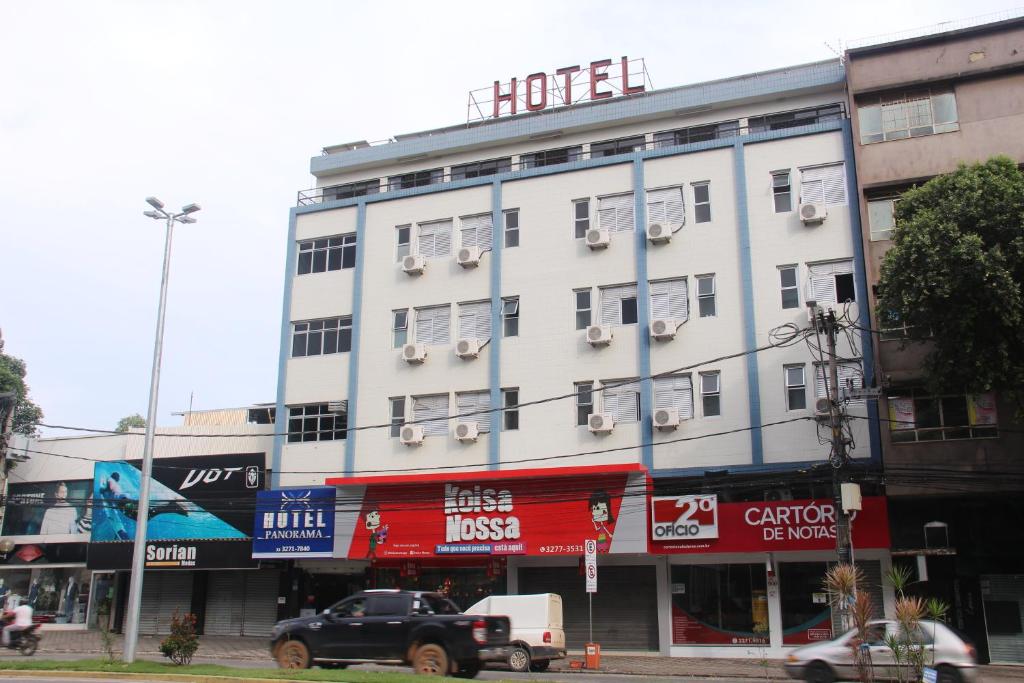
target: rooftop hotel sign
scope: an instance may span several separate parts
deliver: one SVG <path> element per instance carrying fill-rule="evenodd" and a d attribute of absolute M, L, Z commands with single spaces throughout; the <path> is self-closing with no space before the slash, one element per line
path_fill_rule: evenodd
<path fill-rule="evenodd" d="M 514 77 L 505 82 L 495 80 L 492 87 L 471 91 L 469 95 L 468 122 L 501 117 L 600 100 L 622 95 L 634 95 L 645 92 L 650 85 L 650 79 L 642 58 L 632 59 L 624 56 L 617 60 L 605 59 L 593 61 L 587 66 L 575 65 L 558 68 L 551 73 L 539 72 L 528 75 L 525 79 Z"/>

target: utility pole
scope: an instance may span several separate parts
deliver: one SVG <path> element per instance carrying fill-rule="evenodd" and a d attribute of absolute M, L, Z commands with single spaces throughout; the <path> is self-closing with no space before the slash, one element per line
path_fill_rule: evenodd
<path fill-rule="evenodd" d="M 852 549 L 850 531 L 850 519 L 844 510 L 842 498 L 842 484 L 847 476 L 845 471 L 848 461 L 847 442 L 843 433 L 844 413 L 839 393 L 838 368 L 836 346 L 837 321 L 833 310 L 823 310 L 816 315 L 819 328 L 826 336 L 829 360 L 827 390 L 829 409 L 829 425 L 831 433 L 831 451 L 829 461 L 832 467 L 833 501 L 836 529 L 836 550 L 839 563 L 852 563 Z"/>

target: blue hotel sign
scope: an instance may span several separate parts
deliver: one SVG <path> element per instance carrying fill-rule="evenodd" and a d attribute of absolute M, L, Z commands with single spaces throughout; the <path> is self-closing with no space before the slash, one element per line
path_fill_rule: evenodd
<path fill-rule="evenodd" d="M 332 487 L 259 491 L 257 495 L 252 558 L 257 559 L 315 558 L 320 557 L 328 558 L 333 557 L 335 504 L 336 489 Z"/>

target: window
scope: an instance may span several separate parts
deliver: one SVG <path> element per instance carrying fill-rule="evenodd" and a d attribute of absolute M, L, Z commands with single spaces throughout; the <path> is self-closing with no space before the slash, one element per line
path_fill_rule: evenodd
<path fill-rule="evenodd" d="M 511 157 L 476 162 L 451 167 L 451 179 L 453 181 L 493 175 L 510 171 L 511 167 Z"/>
<path fill-rule="evenodd" d="M 804 367 L 803 365 L 784 366 L 784 371 L 787 405 L 787 410 L 792 411 L 806 409 L 806 387 Z"/>
<path fill-rule="evenodd" d="M 352 323 L 350 316 L 311 321 L 293 323 L 293 340 L 292 357 L 315 356 L 351 351 Z"/>
<path fill-rule="evenodd" d="M 408 309 L 401 309 L 392 311 L 392 316 L 393 322 L 392 326 L 393 348 L 401 348 L 408 342 Z"/>
<path fill-rule="evenodd" d="M 622 138 L 594 143 L 590 144 L 590 157 L 595 158 L 611 156 L 621 154 L 631 153 L 635 151 L 644 149 L 645 145 L 645 137 L 641 135 L 630 137 Z"/>
<path fill-rule="evenodd" d="M 883 197 L 885 198 L 868 199 L 867 206 L 871 241 L 888 240 L 892 238 L 892 231 L 895 226 L 894 215 L 895 204 L 899 201 L 899 197 Z"/>
<path fill-rule="evenodd" d="M 791 309 L 799 307 L 799 300 L 797 280 L 797 266 L 781 266 L 779 269 L 781 292 L 782 309 Z"/>
<path fill-rule="evenodd" d="M 431 436 L 446 435 L 448 431 L 449 401 L 449 394 L 440 394 L 425 396 L 413 397 L 413 420 L 424 428 L 424 436 Z"/>
<path fill-rule="evenodd" d="M 713 645 L 722 642 L 722 633 L 729 633 L 736 642 L 765 647 L 769 645 L 769 635 L 764 630 L 768 619 L 764 611 L 764 599 L 767 594 L 767 573 L 763 562 L 747 564 L 730 563 L 725 564 L 672 565 L 669 572 L 672 589 L 670 610 L 686 619 L 682 624 L 691 623 L 691 619 L 708 626 L 699 628 L 675 627 L 671 635 L 673 645 Z"/>
<path fill-rule="evenodd" d="M 403 258 L 411 253 L 411 225 L 403 225 L 401 226 L 396 226 L 396 260 L 402 263 Z"/>
<path fill-rule="evenodd" d="M 443 169 L 440 168 L 431 170 L 410 173 L 397 176 L 392 176 L 388 178 L 388 191 L 413 188 L 423 186 L 440 183 L 443 179 Z"/>
<path fill-rule="evenodd" d="M 458 420 L 465 422 L 476 422 L 480 433 L 490 433 L 490 412 L 490 397 L 488 391 L 474 391 L 456 393 Z"/>
<path fill-rule="evenodd" d="M 635 423 L 639 421 L 640 399 L 639 385 L 636 381 L 628 380 L 607 380 L 602 382 L 603 386 L 602 413 L 611 415 L 616 424 Z"/>
<path fill-rule="evenodd" d="M 687 375 L 675 375 L 671 376 L 655 378 L 654 385 L 655 409 L 673 408 L 678 411 L 680 419 L 693 419 L 693 398 L 691 377 Z"/>
<path fill-rule="evenodd" d="M 848 399 L 847 394 L 852 389 L 861 389 L 864 384 L 864 376 L 860 362 L 841 362 L 836 365 L 840 400 L 848 400 L 852 403 L 864 403 L 864 399 Z M 830 372 L 828 363 L 815 363 L 815 398 L 829 398 Z"/>
<path fill-rule="evenodd" d="M 451 255 L 451 245 L 452 219 L 418 224 L 418 253 L 427 258 L 434 258 L 447 257 Z"/>
<path fill-rule="evenodd" d="M 461 247 L 478 247 L 482 250 L 490 250 L 493 245 L 492 217 L 490 213 L 468 216 L 460 218 L 461 228 Z"/>
<path fill-rule="evenodd" d="M 678 324 L 685 322 L 688 318 L 687 280 L 683 278 L 659 281 L 650 283 L 651 318 L 655 320 L 660 319 L 674 320 Z"/>
<path fill-rule="evenodd" d="M 635 324 L 637 320 L 637 289 L 635 284 L 601 288 L 601 325 L 618 325 Z"/>
<path fill-rule="evenodd" d="M 577 330 L 588 328 L 592 323 L 592 292 L 589 288 L 584 290 L 578 290 L 574 291 L 575 310 L 575 322 Z"/>
<path fill-rule="evenodd" d="M 713 317 L 717 315 L 716 306 L 716 295 L 715 278 L 713 274 L 707 275 L 696 276 L 699 313 L 700 317 Z"/>
<path fill-rule="evenodd" d="M 576 239 L 586 238 L 586 234 L 590 227 L 589 209 L 590 205 L 589 199 L 583 199 L 573 201 L 574 231 L 574 235 Z"/>
<path fill-rule="evenodd" d="M 937 396 L 914 390 L 907 390 L 903 393 L 888 397 L 890 433 L 893 442 L 897 443 L 978 438 L 998 438 L 996 399 L 995 393 L 971 395 L 955 394 Z"/>
<path fill-rule="evenodd" d="M 288 407 L 288 434 L 287 439 L 289 443 L 317 441 L 326 441 L 346 439 L 347 411 L 346 402 L 341 402 L 341 409 L 337 411 L 331 409 L 330 404 L 316 404 Z"/>
<path fill-rule="evenodd" d="M 598 222 L 600 228 L 614 232 L 620 232 L 633 231 L 635 227 L 634 222 L 634 201 L 632 193 L 598 198 Z"/>
<path fill-rule="evenodd" d="M 719 123 L 695 126 L 679 129 L 654 133 L 654 148 L 660 148 L 691 143 L 731 137 L 739 134 L 739 124 L 738 120 L 734 120 Z"/>
<path fill-rule="evenodd" d="M 778 171 L 772 172 L 772 182 L 774 209 L 776 213 L 790 212 L 792 209 L 790 172 L 788 169 L 783 171 Z"/>
<path fill-rule="evenodd" d="M 842 120 L 844 113 L 842 104 L 836 104 L 826 105 L 748 118 L 748 124 L 749 134 L 778 130 L 830 121 Z"/>
<path fill-rule="evenodd" d="M 695 222 L 700 223 L 711 222 L 710 188 L 710 181 L 702 181 L 704 182 L 693 183 Z"/>
<path fill-rule="evenodd" d="M 390 425 L 390 437 L 395 438 L 400 438 L 401 428 L 405 422 L 405 405 L 406 401 L 404 396 L 389 398 Z"/>
<path fill-rule="evenodd" d="M 509 389 L 502 389 L 503 405 L 503 431 L 519 430 L 519 388 L 511 388 Z"/>
<path fill-rule="evenodd" d="M 516 209 L 503 212 L 504 220 L 504 247 L 509 248 L 518 247 L 520 244 L 519 229 L 519 211 Z"/>
<path fill-rule="evenodd" d="M 450 306 L 444 305 L 435 307 L 416 309 L 416 343 L 431 345 L 447 345 L 450 340 Z"/>
<path fill-rule="evenodd" d="M 502 303 L 503 337 L 517 337 L 519 332 L 519 297 L 503 299 Z"/>
<path fill-rule="evenodd" d="M 847 203 L 845 168 L 843 163 L 801 169 L 801 203 L 823 203 L 829 206 L 842 205 Z"/>
<path fill-rule="evenodd" d="M 582 146 L 569 147 L 542 151 L 520 155 L 520 162 L 521 168 L 526 169 L 560 164 L 572 162 L 578 160 L 582 155 Z"/>
<path fill-rule="evenodd" d="M 404 617 L 409 613 L 408 606 L 409 598 L 403 595 L 388 595 L 376 594 L 369 597 L 369 606 L 366 612 L 366 616 L 390 616 L 395 617 L 400 616 Z"/>
<path fill-rule="evenodd" d="M 349 234 L 340 236 L 299 242 L 298 267 L 297 275 L 354 268 L 356 259 L 356 234 Z"/>
<path fill-rule="evenodd" d="M 458 334 L 460 339 L 474 339 L 482 342 L 491 339 L 491 306 L 489 300 L 484 302 L 464 303 L 459 304 L 458 322 L 459 326 Z"/>
<path fill-rule="evenodd" d="M 593 382 L 578 382 L 574 384 L 574 390 L 576 394 L 576 426 L 587 426 L 589 423 L 589 417 L 593 412 Z"/>
<path fill-rule="evenodd" d="M 856 301 L 852 260 L 846 261 L 818 264 L 808 264 L 809 273 L 807 299 L 816 301 L 819 305 L 824 304 L 840 304 Z"/>
<path fill-rule="evenodd" d="M 700 373 L 700 388 L 702 403 L 703 417 L 721 416 L 720 393 L 720 373 L 717 371 Z"/>
<path fill-rule="evenodd" d="M 376 178 L 370 180 L 346 184 L 327 187 L 323 188 L 323 197 L 324 201 L 338 200 L 355 198 L 356 197 L 379 193 L 380 189 L 380 179 Z"/>
<path fill-rule="evenodd" d="M 670 226 L 682 226 L 685 222 L 685 211 L 681 186 L 652 190 L 646 191 L 647 211 L 647 224 L 661 223 Z M 628 228 L 622 227 L 617 227 L 618 230 L 632 230 L 634 226 L 630 225 Z M 632 221 L 631 215 L 628 220 Z"/>
<path fill-rule="evenodd" d="M 858 109 L 861 144 L 866 144 L 948 132 L 959 130 L 957 106 L 954 93 L 950 91 L 922 91 L 893 94 L 863 102 Z"/>

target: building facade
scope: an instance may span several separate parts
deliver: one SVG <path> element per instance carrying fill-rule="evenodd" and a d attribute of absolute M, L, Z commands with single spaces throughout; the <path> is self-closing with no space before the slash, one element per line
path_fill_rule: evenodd
<path fill-rule="evenodd" d="M 831 310 L 851 331 L 839 340 L 843 386 L 872 384 L 874 356 L 867 329 L 866 282 L 843 66 L 836 60 L 666 90 L 640 93 L 404 136 L 379 146 L 361 142 L 327 148 L 310 162 L 317 188 L 300 193 L 289 224 L 273 463 L 274 489 L 326 483 L 338 489 L 335 558 L 297 560 L 299 588 L 331 585 L 337 598 L 354 586 L 415 586 L 448 591 L 464 608 L 490 592 L 559 592 L 565 602 L 570 648 L 586 640 L 587 599 L 579 561 L 587 537 L 599 545 L 599 589 L 593 600 L 595 634 L 606 647 L 714 656 L 754 656 L 829 635 L 829 612 L 818 586 L 835 546 L 830 515 L 831 473 L 815 419 L 815 400 L 825 396 L 824 356 L 808 326 L 807 301 Z M 876 577 L 889 566 L 885 501 L 871 495 L 853 528 L 858 560 Z M 854 465 L 867 473 L 880 461 L 875 405 L 849 398 L 845 403 Z M 655 510 L 659 499 L 688 518 Z"/>
<path fill-rule="evenodd" d="M 921 581 L 914 590 L 942 599 L 952 606 L 951 621 L 978 643 L 980 656 L 995 662 L 1024 662 L 1024 574 L 1021 491 L 1024 439 L 1013 405 L 993 393 L 973 397 L 962 392 L 935 397 L 922 390 L 922 361 L 929 348 L 927 330 L 896 328 L 875 312 L 875 291 L 869 289 L 878 361 L 880 385 L 885 389 L 879 407 L 887 425 L 881 432 L 892 520 L 893 554 L 914 568 Z M 869 283 L 878 283 L 880 265 L 894 229 L 893 207 L 904 190 L 965 163 L 982 162 L 997 154 L 1024 163 L 1024 21 L 1020 18 L 848 50 L 846 61 L 861 214 L 866 217 L 863 234 Z"/>

